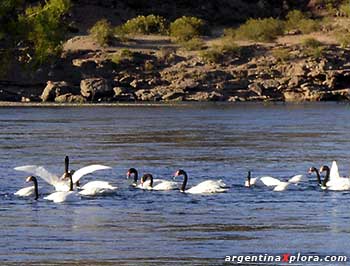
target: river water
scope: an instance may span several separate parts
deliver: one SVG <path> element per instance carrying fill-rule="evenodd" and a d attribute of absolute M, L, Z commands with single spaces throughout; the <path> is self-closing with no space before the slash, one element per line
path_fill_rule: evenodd
<path fill-rule="evenodd" d="M 274 104 L 197 104 L 172 106 L 86 107 L 0 107 L 0 265 L 231 265 L 224 262 L 226 256 L 241 255 L 295 253 L 325 255 L 350 255 L 350 193 L 323 191 L 318 188 L 313 177 L 307 176 L 307 169 L 312 166 L 329 165 L 336 158 L 342 175 L 348 175 L 350 168 L 350 109 L 348 104 L 302 104 L 296 105 Z M 64 155 L 70 155 L 72 169 L 95 163 L 111 166 L 112 170 L 101 171 L 83 178 L 82 182 L 96 179 L 109 181 L 119 187 L 113 195 L 93 198 L 85 198 L 78 202 L 57 204 L 42 199 L 20 198 L 13 195 L 15 191 L 27 185 L 25 181 L 26 174 L 12 169 L 17 166 L 31 164 L 43 165 L 53 173 L 62 174 Z M 188 188 L 207 179 L 222 179 L 231 186 L 228 192 L 210 195 L 194 195 L 173 191 L 146 191 L 130 188 L 125 175 L 129 167 L 136 167 L 141 173 L 150 172 L 156 177 L 170 180 L 177 169 L 185 169 L 189 175 Z M 271 175 L 284 180 L 295 174 L 305 174 L 305 180 L 297 186 L 292 185 L 282 192 L 275 192 L 266 187 L 245 188 L 243 184 L 248 170 L 255 176 Z M 49 190 L 50 186 L 39 180 L 39 185 Z"/>

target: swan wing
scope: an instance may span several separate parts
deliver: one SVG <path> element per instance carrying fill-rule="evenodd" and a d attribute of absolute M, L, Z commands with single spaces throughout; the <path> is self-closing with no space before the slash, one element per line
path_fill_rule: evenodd
<path fill-rule="evenodd" d="M 292 177 L 287 181 L 290 183 L 294 183 L 294 184 L 298 183 L 302 180 L 303 176 L 304 175 L 296 175 Z"/>
<path fill-rule="evenodd" d="M 339 178 L 340 178 L 338 166 L 336 161 L 333 161 L 332 164 L 330 171 L 330 181 L 335 180 Z"/>
<path fill-rule="evenodd" d="M 283 191 L 291 184 L 288 182 L 279 182 L 281 183 L 277 185 L 273 190 L 274 191 Z"/>
<path fill-rule="evenodd" d="M 35 176 L 39 176 L 41 178 L 46 182 L 51 185 L 56 187 L 56 185 L 60 183 L 60 178 L 55 175 L 51 173 L 43 167 L 42 166 L 30 165 L 25 165 L 27 166 L 23 166 L 15 167 L 14 170 L 18 171 L 22 171 L 31 174 Z"/>
<path fill-rule="evenodd" d="M 277 186 L 282 182 L 276 178 L 275 178 L 268 176 L 264 176 L 260 178 L 260 180 L 264 185 L 269 186 Z"/>
<path fill-rule="evenodd" d="M 153 187 L 153 190 L 160 190 L 164 191 L 169 190 L 173 190 L 178 189 L 178 183 L 173 181 L 164 181 L 159 183 Z"/>
<path fill-rule="evenodd" d="M 64 192 L 66 191 L 57 191 L 59 192 L 55 192 L 49 195 L 44 198 L 45 199 L 52 201 L 56 203 L 67 202 L 71 202 L 80 200 L 80 195 L 73 191 Z"/>
<path fill-rule="evenodd" d="M 101 181 L 95 180 L 97 181 L 91 181 L 87 183 L 83 186 L 80 188 L 83 190 L 94 188 L 109 189 L 117 189 L 117 187 L 113 187 L 109 182 L 105 181 Z"/>
<path fill-rule="evenodd" d="M 80 170 L 75 171 L 72 177 L 73 183 L 75 183 L 80 180 L 83 176 L 94 172 L 99 170 L 103 170 L 110 169 L 112 168 L 107 166 L 101 165 L 97 165 L 98 164 L 94 165 L 90 165 L 79 169 Z"/>
<path fill-rule="evenodd" d="M 186 189 L 186 193 L 197 194 L 205 194 L 218 193 L 225 192 L 228 190 L 220 186 L 222 183 L 217 180 L 206 180 L 191 188 L 187 190 Z"/>
<path fill-rule="evenodd" d="M 19 196 L 25 197 L 34 195 L 35 188 L 33 187 L 35 186 L 29 186 L 31 187 L 26 187 L 21 189 L 14 193 L 14 195 Z"/>

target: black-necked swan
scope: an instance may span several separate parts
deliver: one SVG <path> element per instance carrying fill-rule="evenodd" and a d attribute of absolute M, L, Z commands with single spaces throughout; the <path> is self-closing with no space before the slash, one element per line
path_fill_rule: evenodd
<path fill-rule="evenodd" d="M 38 183 L 36 177 L 32 176 L 30 176 L 26 178 L 26 182 L 33 182 L 33 186 L 23 188 L 19 190 L 15 193 L 13 194 L 15 195 L 23 197 L 33 196 L 34 194 L 35 198 L 33 199 L 37 200 L 39 198 L 38 189 Z"/>
<path fill-rule="evenodd" d="M 317 181 L 319 186 L 320 185 L 321 187 L 322 183 L 322 182 L 319 171 L 318 170 L 316 167 L 310 167 L 308 170 L 308 172 L 309 174 L 316 173 Z"/>
<path fill-rule="evenodd" d="M 328 166 L 325 165 L 321 167 L 319 171 L 321 173 L 325 171 L 326 173 L 326 175 L 321 185 L 321 188 L 324 189 L 332 190 L 337 191 L 349 190 L 350 188 L 350 178 L 346 177 L 340 177 L 330 178 L 330 170 Z"/>
<path fill-rule="evenodd" d="M 258 181 L 262 183 L 266 186 L 270 187 L 274 187 L 273 190 L 274 191 L 282 191 L 286 190 L 289 185 L 292 184 L 297 184 L 302 180 L 303 176 L 304 175 L 294 175 L 286 181 L 280 181 L 279 179 L 269 176 L 265 176 L 258 178 L 257 178 L 256 182 L 258 182 Z"/>
<path fill-rule="evenodd" d="M 153 176 L 150 174 L 144 174 L 141 179 L 141 186 L 143 187 L 145 183 L 149 178 L 150 182 L 146 187 L 146 189 L 153 190 L 164 191 L 178 189 L 178 185 L 177 182 L 172 181 L 162 180 L 162 182 L 157 182 L 157 179 L 153 179 Z"/>
<path fill-rule="evenodd" d="M 23 187 L 25 188 L 20 189 L 14 193 L 14 195 L 22 197 L 27 197 L 35 195 L 35 190 L 38 190 L 36 177 L 30 176 L 26 178 L 26 182 L 34 181 L 33 182 L 33 186 L 27 187 Z"/>
<path fill-rule="evenodd" d="M 30 165 L 15 167 L 14 169 L 18 171 L 22 171 L 33 175 L 38 176 L 48 183 L 54 187 L 56 191 L 69 191 L 70 188 L 64 177 L 69 172 L 67 168 L 67 163 L 68 161 L 66 156 L 65 163 L 65 174 L 63 174 L 63 178 L 59 178 L 59 177 L 51 173 L 43 167 L 35 165 Z M 111 167 L 95 164 L 97 165 L 90 165 L 79 169 L 72 174 L 71 174 L 73 179 L 73 183 L 77 183 L 82 177 L 88 174 L 92 173 L 96 171 L 101 170 L 111 169 Z"/>
<path fill-rule="evenodd" d="M 69 178 L 69 191 L 58 191 L 51 194 L 45 197 L 44 198 L 44 199 L 52 201 L 56 203 L 67 202 L 72 202 L 81 200 L 80 196 L 77 192 L 73 190 L 73 182 L 72 175 L 69 173 L 65 172 L 63 179 Z"/>
<path fill-rule="evenodd" d="M 254 185 L 264 185 L 270 187 L 274 187 L 273 191 L 282 191 L 286 189 L 290 184 L 296 184 L 300 182 L 303 176 L 304 175 L 296 175 L 290 178 L 287 182 L 281 181 L 279 179 L 269 176 L 257 177 L 253 178 L 251 177 L 251 173 L 249 170 L 248 173 L 245 183 L 245 187 L 250 187 Z"/>
<path fill-rule="evenodd" d="M 180 169 L 174 174 L 174 178 L 175 178 L 179 176 L 183 176 L 183 182 L 181 187 L 180 190 L 182 192 L 194 194 L 208 194 L 215 193 L 226 192 L 228 186 L 221 180 L 207 180 L 202 182 L 197 185 L 186 190 L 187 180 L 188 182 L 188 176 L 186 172 L 184 170 Z"/>
<path fill-rule="evenodd" d="M 78 189 L 79 187 L 79 194 L 86 196 L 95 196 L 100 195 L 109 194 L 113 192 L 118 188 L 116 187 L 111 185 L 109 182 L 105 181 L 95 180 L 96 181 L 91 181 L 80 187 L 80 178 L 85 175 L 90 173 L 92 168 L 96 168 L 95 165 L 88 166 L 80 169 L 76 171 L 72 170 L 68 171 L 69 167 L 69 158 L 67 155 L 65 158 L 65 171 L 64 176 L 67 176 L 68 172 L 72 177 L 73 185 L 74 183 Z M 107 169 L 111 169 L 111 167 L 106 166 L 102 166 L 103 169 L 98 169 L 100 170 Z"/>
<path fill-rule="evenodd" d="M 149 185 L 151 184 L 151 180 L 146 180 L 142 183 L 144 184 L 137 184 L 138 180 L 138 171 L 134 168 L 130 168 L 127 172 L 127 179 L 130 179 L 133 175 L 133 181 L 132 186 L 136 188 L 143 189 L 154 189 L 154 187 L 159 186 L 160 189 L 161 187 L 160 185 L 163 183 L 169 185 L 169 183 L 170 181 L 162 179 L 153 179 L 153 183 L 152 186 L 154 186 L 153 188 Z M 176 183 L 176 187 L 177 186 L 176 182 L 174 182 L 173 185 L 174 187 Z"/>

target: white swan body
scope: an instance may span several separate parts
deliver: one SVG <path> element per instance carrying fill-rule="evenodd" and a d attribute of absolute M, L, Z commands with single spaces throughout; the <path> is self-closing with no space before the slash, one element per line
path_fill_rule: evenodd
<path fill-rule="evenodd" d="M 139 189 L 150 190 L 155 190 L 162 191 L 173 190 L 178 189 L 178 183 L 173 181 L 163 180 L 165 179 L 153 179 L 153 176 L 149 174 L 145 174 L 141 179 L 141 184 L 134 186 Z M 143 179 L 146 177 L 150 179 L 145 180 Z"/>
<path fill-rule="evenodd" d="M 81 191 L 79 191 L 79 194 L 82 195 L 87 196 L 91 196 L 107 194 L 114 192 L 117 188 L 109 184 L 109 182 L 103 181 L 92 181 L 85 184 L 85 185 L 81 187 Z"/>
<path fill-rule="evenodd" d="M 280 181 L 279 179 L 268 176 L 264 176 L 260 178 L 260 181 L 265 185 L 270 187 L 274 187 L 273 191 L 283 191 L 287 189 L 290 184 L 297 184 L 302 180 L 303 176 L 304 175 L 296 175 L 292 177 L 286 182 L 284 181 Z"/>
<path fill-rule="evenodd" d="M 69 191 L 69 182 L 66 181 L 51 173 L 44 168 L 45 167 L 34 165 L 27 165 L 25 166 L 15 167 L 14 169 L 18 171 L 22 171 L 28 173 L 41 177 L 46 182 L 54 187 L 56 191 Z M 110 169 L 112 168 L 107 166 L 101 165 L 91 165 L 82 168 L 74 172 L 73 176 L 72 174 L 73 183 L 75 183 L 80 180 L 83 176 L 94 172 L 100 170 Z"/>
<path fill-rule="evenodd" d="M 221 180 L 206 180 L 193 187 L 192 187 L 189 189 L 184 191 L 184 192 L 192 194 L 204 194 L 219 193 L 226 192 L 227 190 L 227 185 Z"/>
<path fill-rule="evenodd" d="M 44 199 L 55 202 L 55 203 L 70 202 L 75 202 L 81 200 L 80 196 L 74 191 L 57 191 L 45 197 L 44 198 Z"/>
<path fill-rule="evenodd" d="M 31 187 L 26 187 L 21 189 L 14 193 L 14 195 L 24 197 L 26 197 L 35 195 L 35 187 L 33 186 L 29 186 Z"/>
<path fill-rule="evenodd" d="M 333 161 L 332 164 L 329 174 L 329 180 L 324 187 L 324 185 L 321 186 L 322 189 L 325 189 L 335 191 L 339 191 L 350 190 L 350 178 L 348 177 L 340 177 L 340 176 L 337 163 L 335 162 L 337 161 Z"/>

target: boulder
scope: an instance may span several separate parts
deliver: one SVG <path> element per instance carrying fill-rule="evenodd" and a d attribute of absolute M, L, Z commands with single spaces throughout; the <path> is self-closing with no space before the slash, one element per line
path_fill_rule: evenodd
<path fill-rule="evenodd" d="M 69 93 L 75 94 L 79 94 L 79 89 L 71 85 L 64 81 L 52 82 L 54 81 L 48 81 L 46 86 L 43 91 L 40 97 L 43 102 L 52 101 L 54 101 L 56 97 Z"/>
<path fill-rule="evenodd" d="M 81 95 L 91 100 L 96 100 L 100 98 L 108 97 L 112 97 L 113 95 L 113 91 L 109 83 L 106 79 L 102 78 L 88 78 L 90 79 L 85 79 L 81 81 L 80 86 Z"/>
<path fill-rule="evenodd" d="M 122 87 L 116 87 L 114 88 L 113 89 L 114 93 L 113 100 L 118 101 L 135 101 L 135 95 L 127 89 Z"/>
<path fill-rule="evenodd" d="M 61 95 L 56 97 L 55 100 L 56 103 L 85 103 L 87 99 L 80 95 L 74 95 L 70 93 L 66 93 L 68 94 Z"/>

